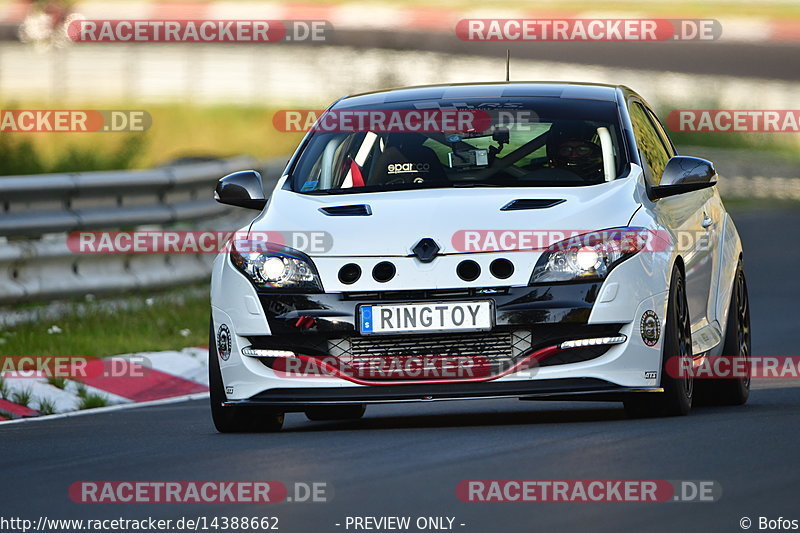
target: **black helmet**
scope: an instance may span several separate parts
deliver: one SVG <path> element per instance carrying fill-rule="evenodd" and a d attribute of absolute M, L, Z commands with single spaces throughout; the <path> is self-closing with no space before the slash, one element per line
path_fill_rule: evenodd
<path fill-rule="evenodd" d="M 549 130 L 547 140 L 547 155 L 550 162 L 554 167 L 569 170 L 585 179 L 595 179 L 602 176 L 603 170 L 603 156 L 601 147 L 595 142 L 596 130 L 591 124 L 583 121 L 563 121 L 554 123 Z"/>

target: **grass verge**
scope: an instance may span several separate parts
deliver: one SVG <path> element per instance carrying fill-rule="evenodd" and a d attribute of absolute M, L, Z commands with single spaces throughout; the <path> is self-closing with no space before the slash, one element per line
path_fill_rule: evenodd
<path fill-rule="evenodd" d="M 138 133 L 101 132 L 87 133 L 3 133 L 0 137 L 0 175 L 141 168 L 151 168 L 181 157 L 201 156 L 222 157 L 245 154 L 261 159 L 292 153 L 304 134 L 279 132 L 273 125 L 272 119 L 275 109 L 258 107 L 225 105 L 199 107 L 188 105 L 137 105 L 121 103 L 116 105 L 104 104 L 102 109 L 144 109 L 152 116 L 152 125 L 146 132 Z M 2 109 L 49 109 L 55 106 L 32 102 L 0 102 Z M 60 106 L 79 109 L 81 105 Z"/>
<path fill-rule="evenodd" d="M 117 295 L 114 305 L 105 305 L 104 300 L 98 298 L 89 305 L 81 302 L 71 302 L 64 307 L 65 311 L 57 318 L 44 318 L 6 328 L 0 333 L 0 356 L 20 356 L 74 355 L 99 357 L 132 352 L 173 350 L 188 347 L 206 345 L 208 341 L 209 298 L 206 289 L 197 286 L 187 288 L 175 289 L 159 293 L 127 294 L 121 299 Z M 55 325 L 59 327 L 61 333 L 47 333 Z"/>

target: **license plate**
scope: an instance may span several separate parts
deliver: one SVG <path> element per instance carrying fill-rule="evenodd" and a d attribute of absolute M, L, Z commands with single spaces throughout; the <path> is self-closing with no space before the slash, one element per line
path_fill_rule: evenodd
<path fill-rule="evenodd" d="M 359 314 L 360 332 L 364 334 L 441 332 L 446 331 L 479 331 L 490 330 L 493 325 L 493 307 L 491 301 L 472 301 L 470 302 L 444 302 L 361 305 Z"/>

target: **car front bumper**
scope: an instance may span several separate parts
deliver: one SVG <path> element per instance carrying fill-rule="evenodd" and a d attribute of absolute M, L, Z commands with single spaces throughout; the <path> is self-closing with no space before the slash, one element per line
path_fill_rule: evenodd
<path fill-rule="evenodd" d="M 217 262 L 212 287 L 212 317 L 215 334 L 224 326 L 229 333 L 230 353 L 219 361 L 229 404 L 274 405 L 290 410 L 307 405 L 324 404 L 403 402 L 497 397 L 612 399 L 631 392 L 660 391 L 661 341 L 650 347 L 642 339 L 638 317 L 653 309 L 662 318 L 666 307 L 666 293 L 641 290 L 639 294 L 625 295 L 625 304 L 634 298 L 638 303 L 626 321 L 620 321 L 617 308 L 603 316 L 603 282 L 422 291 L 378 291 L 370 293 L 259 294 L 247 279 L 223 260 Z M 394 353 L 386 346 L 402 341 L 409 354 L 436 357 L 436 347 L 446 346 L 450 354 L 469 347 L 472 338 L 477 344 L 474 352 L 484 351 L 495 366 L 489 374 L 449 377 L 434 375 L 432 379 L 366 378 L 338 368 L 321 372 L 287 372 L 271 358 L 243 355 L 244 348 L 292 352 L 306 359 L 327 361 Z M 477 299 L 492 300 L 495 311 L 493 330 L 481 333 L 413 334 L 362 337 L 357 330 L 358 305 L 397 302 L 469 301 Z M 624 343 L 590 349 L 556 350 L 534 364 L 515 367 L 513 363 L 566 341 L 624 335 Z M 514 343 L 524 342 L 505 355 L 494 359 L 490 340 L 509 336 Z"/>

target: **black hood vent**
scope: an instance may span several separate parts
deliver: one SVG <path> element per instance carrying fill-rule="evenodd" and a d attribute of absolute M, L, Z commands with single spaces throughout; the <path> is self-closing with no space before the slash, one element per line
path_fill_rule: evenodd
<path fill-rule="evenodd" d="M 372 213 L 370 206 L 365 204 L 358 204 L 356 205 L 337 206 L 331 207 L 321 208 L 318 210 L 329 216 L 370 216 Z"/>
<path fill-rule="evenodd" d="M 518 199 L 510 202 L 501 208 L 501 211 L 525 210 L 542 209 L 551 207 L 567 201 L 563 199 Z"/>

